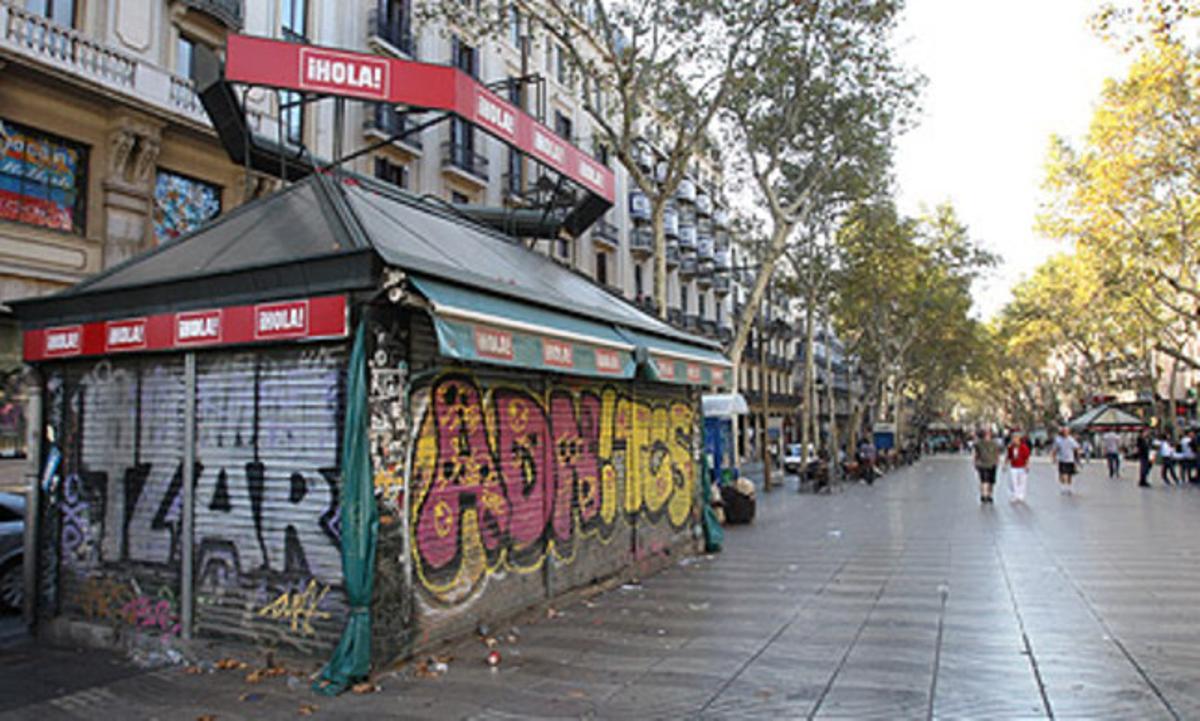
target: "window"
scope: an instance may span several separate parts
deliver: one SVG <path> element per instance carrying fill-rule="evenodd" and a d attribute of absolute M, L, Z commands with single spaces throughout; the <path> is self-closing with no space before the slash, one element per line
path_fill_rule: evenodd
<path fill-rule="evenodd" d="M 73 28 L 75 24 L 75 0 L 25 0 L 25 11 L 47 18 L 57 25 L 68 28 Z"/>
<path fill-rule="evenodd" d="M 607 285 L 608 283 L 607 275 L 608 265 L 607 255 L 604 253 L 596 253 L 596 280 L 599 285 Z"/>
<path fill-rule="evenodd" d="M 686 315 L 689 307 L 688 298 L 689 293 L 686 287 L 681 289 L 681 309 L 682 313 Z"/>
<path fill-rule="evenodd" d="M 386 182 L 407 190 L 409 181 L 409 171 L 408 166 L 391 162 L 385 158 L 377 157 L 375 160 L 375 177 Z"/>
<path fill-rule="evenodd" d="M 594 157 L 596 160 L 606 166 L 609 166 L 610 162 L 610 156 L 609 149 L 606 143 L 599 141 L 595 141 L 594 146 L 595 146 Z"/>
<path fill-rule="evenodd" d="M 402 52 L 413 55 L 412 20 L 411 0 L 383 0 L 379 13 L 378 26 L 375 31 L 386 41 Z"/>
<path fill-rule="evenodd" d="M 521 14 L 519 9 L 514 3 L 509 6 L 508 20 L 509 32 L 509 40 L 512 45 L 517 48 L 521 48 Z"/>
<path fill-rule="evenodd" d="M 561 137 L 566 140 L 571 141 L 572 137 L 572 123 L 571 119 L 561 112 L 556 110 L 555 113 L 555 132 Z"/>
<path fill-rule="evenodd" d="M 469 203 L 469 199 L 467 195 L 457 191 L 451 191 L 451 203 L 458 205 L 465 205 Z"/>
<path fill-rule="evenodd" d="M 11 508 L 0 504 L 0 523 L 18 522 L 23 521 L 23 517 L 19 514 L 15 508 Z"/>
<path fill-rule="evenodd" d="M 173 240 L 189 232 L 221 213 L 221 190 L 219 186 L 159 168 L 156 180 L 153 218 L 155 241 L 160 244 Z"/>
<path fill-rule="evenodd" d="M 635 292 L 636 296 L 641 297 L 644 293 L 643 270 L 642 266 L 640 264 L 634 266 L 634 276 Z"/>
<path fill-rule="evenodd" d="M 307 42 L 307 0 L 280 0 L 280 24 L 281 34 L 283 38 L 292 42 Z"/>
<path fill-rule="evenodd" d="M 524 180 L 523 176 L 524 166 L 522 154 L 514 148 L 509 147 L 507 153 L 508 163 L 506 185 L 508 192 L 518 194 L 524 191 Z M 522 108 L 521 95 L 521 87 L 517 79 L 510 77 L 507 82 L 507 99 L 517 108 Z"/>
<path fill-rule="evenodd" d="M 565 86 L 570 84 L 568 64 L 566 53 L 561 46 L 555 45 L 555 67 L 556 77 L 559 83 Z"/>
<path fill-rule="evenodd" d="M 457 37 L 453 37 L 452 39 L 450 64 L 466 73 L 472 77 L 477 77 L 478 73 L 478 54 L 477 49 L 461 40 Z"/>
<path fill-rule="evenodd" d="M 715 306 L 716 321 L 720 324 L 723 319 L 723 304 L 718 302 Z"/>
<path fill-rule="evenodd" d="M 305 115 L 304 96 L 300 93 L 286 90 L 279 93 L 280 109 L 280 114 L 284 128 L 286 141 L 295 145 L 303 145 L 303 135 Z"/>
<path fill-rule="evenodd" d="M 0 143 L 5 151 L 0 156 L 0 219 L 69 232 L 81 235 L 85 233 L 86 195 L 88 151 L 85 146 L 20 125 L 0 119 Z"/>
<path fill-rule="evenodd" d="M 704 294 L 700 294 L 698 297 L 698 312 L 699 316 L 703 318 L 706 314 L 706 298 Z"/>
<path fill-rule="evenodd" d="M 560 239 L 557 241 L 558 249 L 558 254 L 560 257 L 565 259 L 569 257 L 569 249 L 568 242 L 564 239 Z"/>

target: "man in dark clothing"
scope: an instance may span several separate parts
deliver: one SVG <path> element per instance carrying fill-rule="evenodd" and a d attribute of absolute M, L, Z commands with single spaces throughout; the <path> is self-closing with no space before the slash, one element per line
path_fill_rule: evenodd
<path fill-rule="evenodd" d="M 1137 441 L 1136 450 L 1137 458 L 1139 462 L 1139 486 L 1144 487 L 1149 487 L 1148 477 L 1152 469 L 1151 456 L 1151 451 L 1153 444 L 1148 430 L 1143 430 L 1139 435 Z"/>

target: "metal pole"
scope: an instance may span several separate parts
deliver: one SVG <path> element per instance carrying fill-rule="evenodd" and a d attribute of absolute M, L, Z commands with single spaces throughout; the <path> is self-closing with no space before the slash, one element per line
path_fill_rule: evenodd
<path fill-rule="evenodd" d="M 23 618 L 27 627 L 32 628 L 36 620 L 35 614 L 37 594 L 39 545 L 38 541 L 41 491 L 39 482 L 43 431 L 43 390 L 41 374 L 34 370 L 33 375 L 35 392 L 29 397 L 27 409 L 27 437 L 26 494 L 27 498 L 25 521 L 23 582 L 24 586 Z"/>
<path fill-rule="evenodd" d="M 182 530 L 181 600 L 182 636 L 186 639 L 192 638 L 194 619 L 194 549 L 195 463 L 196 395 L 196 361 L 194 351 L 184 355 L 185 391 L 184 453 L 182 475 Z"/>
<path fill-rule="evenodd" d="M 340 162 L 343 150 L 343 142 L 345 115 L 345 100 L 341 97 L 336 97 L 334 105 L 334 130 L 332 154 L 335 163 Z M 335 165 L 335 174 L 337 166 Z"/>

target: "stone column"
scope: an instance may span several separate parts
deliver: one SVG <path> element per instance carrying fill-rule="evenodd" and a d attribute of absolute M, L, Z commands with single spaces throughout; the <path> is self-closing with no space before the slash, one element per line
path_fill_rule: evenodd
<path fill-rule="evenodd" d="M 121 115 L 114 119 L 109 135 L 107 174 L 102 184 L 103 190 L 105 226 L 103 256 L 103 266 L 107 269 L 153 246 L 152 220 L 155 173 L 163 124 L 146 119 L 129 115 Z"/>

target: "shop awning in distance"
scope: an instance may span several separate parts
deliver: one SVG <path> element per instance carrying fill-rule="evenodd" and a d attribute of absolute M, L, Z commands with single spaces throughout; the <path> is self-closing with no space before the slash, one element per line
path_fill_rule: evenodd
<path fill-rule="evenodd" d="M 59 294 L 11 303 L 25 331 L 26 360 L 127 351 L 178 350 L 200 315 L 224 345 L 279 339 L 344 337 L 348 325 L 333 316 L 348 312 L 355 300 L 378 294 L 386 266 L 404 271 L 413 289 L 430 304 L 441 355 L 453 359 L 593 377 L 629 378 L 639 373 L 657 382 L 725 386 L 730 366 L 715 342 L 683 333 L 511 237 L 479 226 L 447 207 L 364 178 L 337 178 L 317 173 L 263 199 L 244 205 L 183 237 L 142 254 Z M 282 310 L 287 311 L 288 331 L 276 333 Z M 306 322 L 304 334 L 290 326 Z"/>

